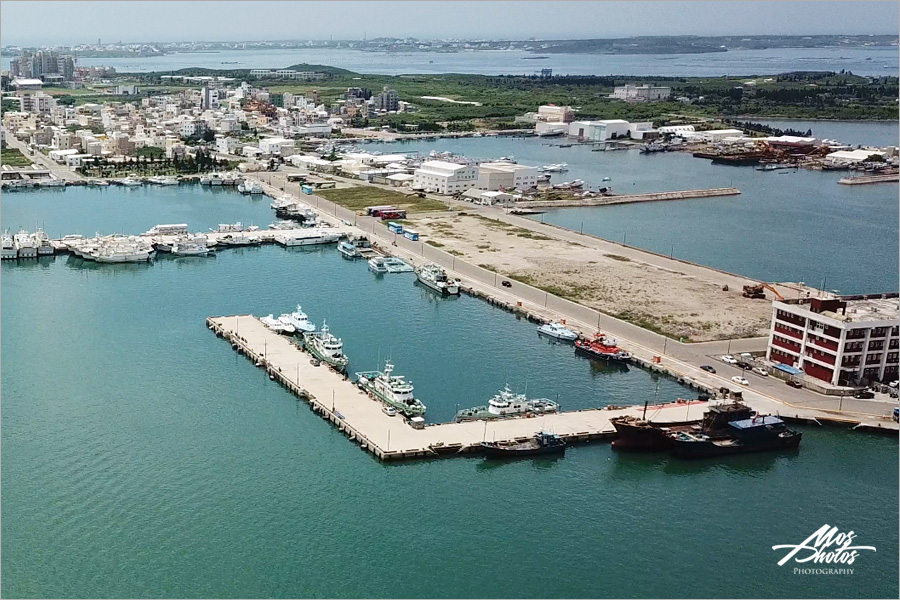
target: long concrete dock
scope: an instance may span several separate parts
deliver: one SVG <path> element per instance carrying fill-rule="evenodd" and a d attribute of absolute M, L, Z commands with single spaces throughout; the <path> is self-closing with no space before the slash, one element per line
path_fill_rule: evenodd
<path fill-rule="evenodd" d="M 838 182 L 839 184 L 850 185 L 859 185 L 900 181 L 900 174 L 896 173 L 887 173 L 889 174 L 867 175 L 841 178 Z"/>
<path fill-rule="evenodd" d="M 270 330 L 251 314 L 208 318 L 207 325 L 212 331 L 232 344 L 233 348 L 267 371 L 272 379 L 280 383 L 309 404 L 314 411 L 331 422 L 362 448 L 381 460 L 393 460 L 479 454 L 482 441 L 509 441 L 531 437 L 539 430 L 550 430 L 571 443 L 613 439 L 616 435 L 610 419 L 617 416 L 641 414 L 643 407 L 580 410 L 536 417 L 428 425 L 421 429 L 414 429 L 400 416 L 391 417 L 383 412 L 381 403 L 372 399 L 347 378 L 324 365 L 314 366 L 309 355 L 289 339 Z M 648 412 L 655 422 L 661 423 L 686 420 L 690 415 L 700 417 L 709 403 L 696 401 L 690 404 L 677 402 L 651 407 Z"/>
<path fill-rule="evenodd" d="M 515 206 L 519 208 L 573 207 L 586 207 L 645 202 L 652 202 L 738 195 L 742 192 L 738 189 L 731 186 L 726 188 L 716 188 L 653 193 L 608 196 L 550 201 L 527 201 L 517 202 Z"/>

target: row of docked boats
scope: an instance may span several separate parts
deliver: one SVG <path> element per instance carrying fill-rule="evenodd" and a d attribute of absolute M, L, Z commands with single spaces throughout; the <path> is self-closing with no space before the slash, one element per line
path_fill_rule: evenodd
<path fill-rule="evenodd" d="M 0 190 L 12 192 L 25 190 L 33 188 L 64 188 L 66 185 L 66 180 L 51 177 L 50 178 L 32 179 L 25 179 L 3 180 L 0 184 Z"/>
<path fill-rule="evenodd" d="M 651 452 L 667 452 L 679 458 L 704 458 L 752 452 L 797 449 L 803 434 L 791 429 L 777 416 L 756 414 L 750 407 L 738 401 L 710 406 L 701 419 L 661 424 L 654 423 L 646 419 L 646 403 L 643 417 L 625 416 L 610 419 L 619 437 L 612 443 L 615 449 Z"/>
<path fill-rule="evenodd" d="M 204 175 L 202 175 L 199 180 L 201 185 L 220 186 L 236 186 L 243 183 L 244 179 L 241 175 L 234 173 L 226 172 L 224 173 L 215 172 Z"/>
<path fill-rule="evenodd" d="M 156 251 L 152 243 L 147 239 L 137 236 L 112 235 L 104 236 L 97 235 L 92 238 L 85 238 L 80 235 L 74 235 L 66 236 L 60 240 L 60 246 L 80 258 L 101 263 L 123 263 L 148 262 L 155 256 Z"/>
<path fill-rule="evenodd" d="M 39 227 L 33 234 L 21 228 L 16 234 L 10 234 L 8 228 L 2 235 L 2 245 L 0 245 L 0 256 L 3 260 L 30 259 L 54 254 L 55 250 L 50 241 L 49 236 Z"/>

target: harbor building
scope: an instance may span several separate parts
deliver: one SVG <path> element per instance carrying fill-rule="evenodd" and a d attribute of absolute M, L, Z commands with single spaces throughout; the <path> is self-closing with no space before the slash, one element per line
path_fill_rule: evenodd
<path fill-rule="evenodd" d="M 446 195 L 461 193 L 475 186 L 478 178 L 478 168 L 474 165 L 457 164 L 443 161 L 425 161 L 414 173 L 413 188 Z"/>
<path fill-rule="evenodd" d="M 671 94 L 671 88 L 663 86 L 652 86 L 645 84 L 638 86 L 627 84 L 623 86 L 614 87 L 614 91 L 610 98 L 624 100 L 630 102 L 650 102 L 667 100 Z"/>
<path fill-rule="evenodd" d="M 478 179 L 475 187 L 479 190 L 491 191 L 520 189 L 527 190 L 537 186 L 538 174 L 537 168 L 518 164 L 503 162 L 492 162 L 488 163 L 481 163 L 478 168 Z"/>
<path fill-rule="evenodd" d="M 834 385 L 849 385 L 864 384 L 875 381 L 887 382 L 898 379 L 898 355 L 900 351 L 900 309 L 897 292 L 891 294 L 845 297 L 809 298 L 798 300 L 775 301 L 766 359 L 800 369 L 810 376 Z"/>

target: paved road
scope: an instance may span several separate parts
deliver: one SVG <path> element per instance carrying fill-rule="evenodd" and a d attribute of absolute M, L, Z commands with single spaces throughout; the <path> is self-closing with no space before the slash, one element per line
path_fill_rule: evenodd
<path fill-rule="evenodd" d="M 18 140 L 11 136 L 7 136 L 7 142 L 10 147 L 18 149 L 27 157 L 40 167 L 50 170 L 58 178 L 70 181 L 84 179 L 81 175 L 72 171 L 67 167 L 56 163 L 39 151 L 34 152 L 33 154 L 29 152 L 25 143 Z"/>

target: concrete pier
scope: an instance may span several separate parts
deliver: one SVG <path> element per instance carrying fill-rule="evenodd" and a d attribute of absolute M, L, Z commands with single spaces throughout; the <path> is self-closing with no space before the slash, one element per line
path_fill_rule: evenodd
<path fill-rule="evenodd" d="M 741 193 L 737 188 L 728 187 L 726 188 L 718 188 L 639 194 L 608 196 L 551 201 L 522 201 L 515 204 L 516 208 L 578 207 L 589 207 L 631 203 L 665 201 L 737 195 Z"/>
<path fill-rule="evenodd" d="M 867 175 L 841 178 L 838 182 L 839 184 L 850 185 L 860 185 L 890 182 L 896 182 L 900 181 L 900 174 L 896 173 L 887 173 L 889 174 Z"/>

